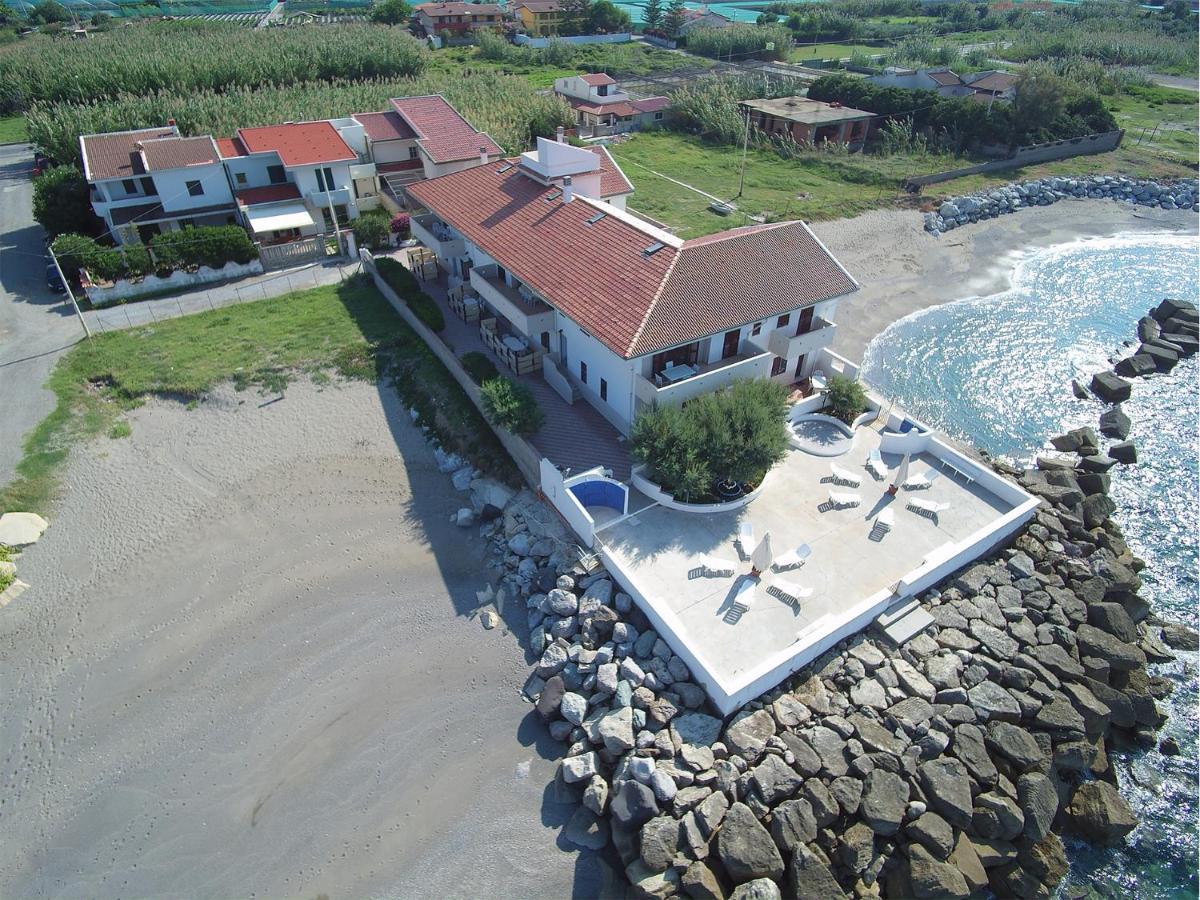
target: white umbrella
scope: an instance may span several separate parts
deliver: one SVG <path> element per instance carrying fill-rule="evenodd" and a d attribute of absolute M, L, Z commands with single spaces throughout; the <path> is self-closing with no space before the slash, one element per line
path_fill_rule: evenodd
<path fill-rule="evenodd" d="M 760 573 L 765 572 L 770 568 L 774 557 L 771 547 L 769 531 L 767 532 L 756 547 L 751 556 L 752 569 L 756 572 Z"/>
<path fill-rule="evenodd" d="M 888 493 L 896 494 L 900 486 L 907 480 L 910 461 L 908 454 L 904 454 L 894 481 Z"/>

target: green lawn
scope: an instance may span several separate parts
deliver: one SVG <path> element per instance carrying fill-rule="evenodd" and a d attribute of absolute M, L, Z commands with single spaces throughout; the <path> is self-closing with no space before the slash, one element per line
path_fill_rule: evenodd
<path fill-rule="evenodd" d="M 1197 138 L 1200 121 L 1196 92 L 1155 86 L 1157 87 L 1131 87 L 1126 94 L 1104 99 L 1120 125 L 1126 131 L 1126 142 L 1132 147 L 1195 166 L 1200 148 Z"/>
<path fill-rule="evenodd" d="M 27 138 L 26 120 L 22 115 L 0 117 L 0 144 L 25 142 Z"/>
<path fill-rule="evenodd" d="M 794 63 L 800 63 L 817 59 L 841 59 L 850 57 L 858 53 L 869 55 L 887 55 L 892 49 L 887 46 L 875 46 L 860 44 L 853 44 L 821 43 L 823 44 L 797 46 L 789 52 L 788 61 Z"/>
<path fill-rule="evenodd" d="M 331 370 L 344 377 L 365 379 L 392 378 L 405 404 L 419 412 L 419 423 L 432 429 L 443 444 L 469 456 L 476 464 L 507 477 L 511 471 L 507 455 L 471 402 L 443 366 L 366 279 L 360 276 L 344 283 L 157 323 L 152 327 L 100 334 L 80 343 L 61 359 L 47 382 L 58 398 L 55 410 L 25 439 L 25 456 L 17 468 L 17 478 L 0 492 L 0 509 L 46 512 L 56 495 L 61 468 L 73 442 L 105 434 L 119 438 L 129 432 L 119 426 L 122 414 L 153 394 L 188 400 L 199 397 L 219 383 L 231 379 L 238 388 L 283 393 L 289 379 L 299 373 L 325 378 Z"/>

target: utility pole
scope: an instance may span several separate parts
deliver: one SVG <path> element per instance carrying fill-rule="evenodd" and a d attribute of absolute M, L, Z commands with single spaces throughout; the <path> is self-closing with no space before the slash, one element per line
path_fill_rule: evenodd
<path fill-rule="evenodd" d="M 48 246 L 49 251 L 56 270 L 69 297 L 75 312 L 83 328 L 86 337 L 91 340 L 92 336 L 89 328 L 84 318 L 74 295 L 70 284 L 63 271 L 52 246 Z"/>
<path fill-rule="evenodd" d="M 742 197 L 744 186 L 744 180 L 748 148 L 748 140 L 750 128 L 750 112 L 748 108 L 745 108 L 745 124 L 743 144 L 743 152 L 739 184 L 739 190 L 736 196 L 738 198 Z"/>
<path fill-rule="evenodd" d="M 331 178 L 326 185 L 326 195 L 328 210 L 332 221 L 334 232 L 337 254 L 340 258 L 342 252 L 339 227 L 335 208 L 333 204 L 332 195 L 333 186 Z"/>

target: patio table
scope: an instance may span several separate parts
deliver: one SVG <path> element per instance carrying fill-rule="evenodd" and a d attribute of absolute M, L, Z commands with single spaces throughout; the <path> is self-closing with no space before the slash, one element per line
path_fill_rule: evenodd
<path fill-rule="evenodd" d="M 673 382 L 683 380 L 697 375 L 697 369 L 690 365 L 679 365 L 663 370 L 662 375 L 663 379 L 669 382 Z"/>
<path fill-rule="evenodd" d="M 505 347 L 517 354 L 524 353 L 528 348 L 525 342 L 512 335 L 504 335 L 501 340 Z"/>

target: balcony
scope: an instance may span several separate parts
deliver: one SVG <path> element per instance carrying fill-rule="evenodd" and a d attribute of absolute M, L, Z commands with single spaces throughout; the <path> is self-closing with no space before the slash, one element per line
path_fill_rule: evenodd
<path fill-rule="evenodd" d="M 766 346 L 770 353 L 781 358 L 793 360 L 801 356 L 813 353 L 831 344 L 836 334 L 837 324 L 818 318 L 814 318 L 808 331 L 800 334 L 792 334 L 788 328 L 774 330 L 769 332 Z"/>
<path fill-rule="evenodd" d="M 425 215 L 411 217 L 410 224 L 412 236 L 422 244 L 434 252 L 442 262 L 465 255 L 465 243 L 463 239 L 454 237 L 454 233 L 442 221 L 432 214 Z"/>
<path fill-rule="evenodd" d="M 340 188 L 332 191 L 313 191 L 308 194 L 309 201 L 316 206 L 322 208 L 327 208 L 331 205 L 336 206 L 348 206 L 352 198 L 352 191 L 348 188 Z"/>
<path fill-rule="evenodd" d="M 696 374 L 670 382 L 664 380 L 661 386 L 642 376 L 635 377 L 635 390 L 638 400 L 650 405 L 678 405 L 699 395 L 719 389 L 739 380 L 769 377 L 773 353 L 767 352 L 743 353 L 718 362 L 696 367 Z"/>
<path fill-rule="evenodd" d="M 472 268 L 470 272 L 470 283 L 481 298 L 507 321 L 515 331 L 535 345 L 543 332 L 553 331 L 555 327 L 555 311 L 539 299 L 525 296 L 498 278 L 492 266 Z"/>

